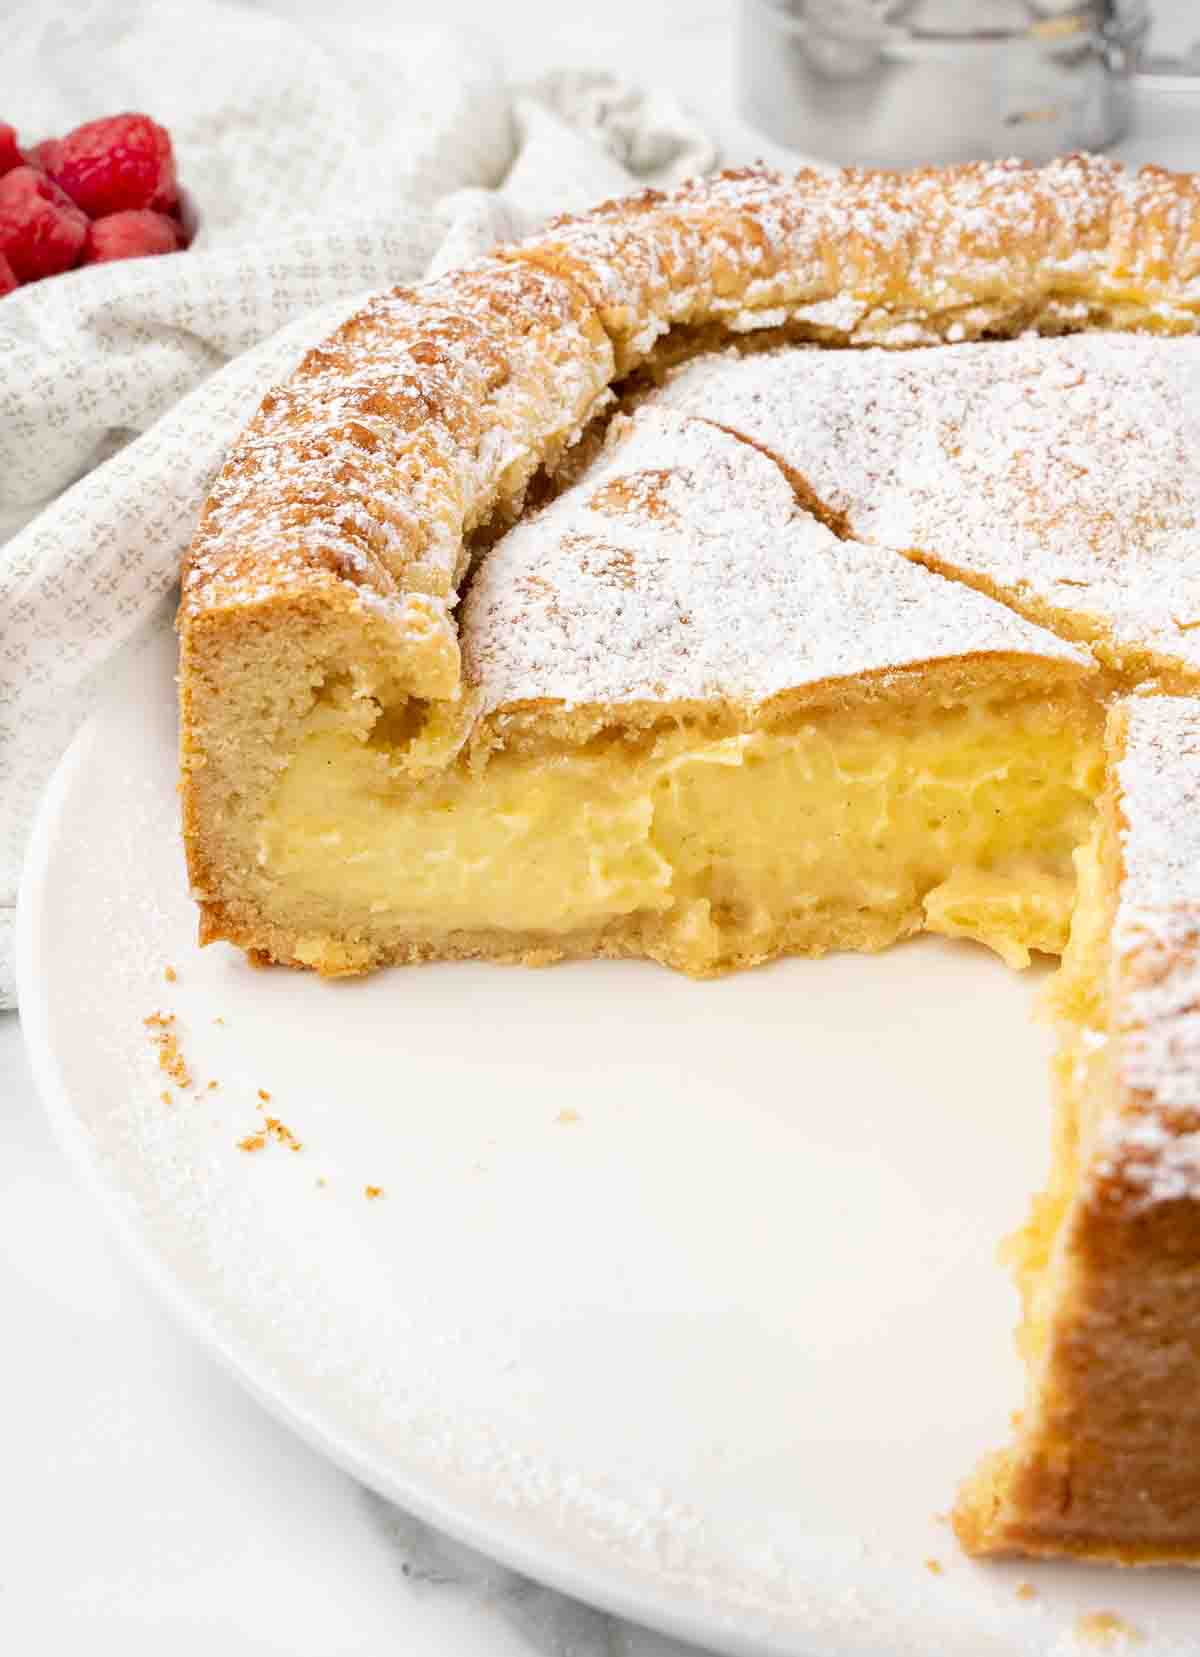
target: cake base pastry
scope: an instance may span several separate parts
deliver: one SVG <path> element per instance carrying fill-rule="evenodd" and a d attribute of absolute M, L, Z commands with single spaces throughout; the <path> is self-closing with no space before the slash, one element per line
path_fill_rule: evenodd
<path fill-rule="evenodd" d="M 954 1518 L 959 1537 L 971 1552 L 1074 1555 L 1132 1563 L 1200 1560 L 1200 1314 L 1200 882 L 1200 699 L 1146 696 L 1119 702 L 1108 719 L 1108 779 L 1094 836 L 1078 853 L 1080 888 L 1068 948 L 1051 994 L 1061 1021 L 1054 1170 L 1026 1225 L 1009 1246 L 1026 1306 L 1018 1340 L 1028 1368 L 1027 1398 L 1012 1449 L 988 1458 L 960 1495 Z"/>
<path fill-rule="evenodd" d="M 704 976 L 790 954 L 878 948 L 922 930 L 979 940 L 1019 967 L 1036 951 L 1066 954 L 1053 999 L 1062 1024 L 1054 1178 L 1015 1244 L 1030 1392 L 1015 1441 L 965 1485 L 955 1523 L 967 1549 L 1200 1563 L 1200 1492 L 1190 1471 L 1200 1434 L 1200 1031 L 1192 959 L 1200 929 L 1200 471 L 1200 188 L 1192 178 L 1076 157 L 1039 169 L 1015 163 L 903 175 L 735 173 L 611 204 L 437 281 L 376 297 L 269 394 L 217 479 L 186 561 L 180 614 L 183 825 L 203 941 L 231 940 L 257 959 L 345 975 L 396 962 L 466 957 L 535 963 L 580 956 L 644 956 Z"/>

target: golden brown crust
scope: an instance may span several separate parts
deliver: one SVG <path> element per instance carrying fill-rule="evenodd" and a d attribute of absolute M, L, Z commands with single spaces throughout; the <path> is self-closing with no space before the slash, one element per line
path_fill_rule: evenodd
<path fill-rule="evenodd" d="M 184 615 L 225 603 L 251 603 L 262 587 L 322 586 L 327 573 L 388 600 L 415 590 L 445 597 L 461 572 L 464 536 L 502 504 L 517 505 L 528 478 L 589 419 L 613 375 L 612 349 L 585 299 L 570 285 L 531 268 L 488 259 L 432 282 L 379 295 L 305 356 L 289 380 L 271 391 L 232 450 L 206 507 L 184 567 Z"/>
<path fill-rule="evenodd" d="M 1145 735 L 1130 735 L 1131 714 L 1151 724 L 1161 708 L 1176 746 L 1181 725 L 1200 732 L 1200 703 L 1157 698 L 1117 704 L 1108 717 L 1109 782 L 1103 806 L 1100 860 L 1101 906 L 1088 925 L 1109 944 L 1088 961 L 1064 966 L 1076 1022 L 1069 1026 L 1060 1071 L 1067 1130 L 1065 1184 L 1070 1200 L 1048 1263 L 1052 1293 L 1041 1349 L 1031 1356 L 1029 1396 L 1013 1450 L 988 1458 L 960 1497 L 954 1524 L 971 1553 L 1060 1555 L 1130 1564 L 1200 1563 L 1200 1321 L 1196 1318 L 1200 1260 L 1200 1173 L 1191 1152 L 1200 1116 L 1182 1101 L 1194 1095 L 1190 1023 L 1200 1021 L 1200 1009 L 1188 991 L 1197 968 L 1197 905 L 1179 902 L 1171 915 L 1141 908 L 1127 849 L 1144 856 L 1146 794 L 1153 795 L 1152 813 L 1187 837 L 1192 801 L 1182 779 L 1190 755 L 1178 752 L 1179 770 L 1163 772 L 1162 755 L 1147 755 Z M 1145 950 L 1146 921 L 1167 940 L 1163 949 Z"/>
<path fill-rule="evenodd" d="M 1200 199 L 1194 177 L 1147 167 L 1134 175 L 1099 157 L 1074 155 L 1040 168 L 1018 161 L 896 173 L 879 171 L 803 172 L 792 178 L 752 168 L 690 182 L 669 196 L 653 192 L 609 203 L 586 216 L 561 220 L 507 255 L 568 275 L 588 293 L 613 337 L 621 372 L 644 358 L 667 328 L 719 322 L 734 331 L 795 321 L 828 343 L 909 345 L 970 338 L 1024 327 L 1133 326 L 1169 332 L 1194 332 L 1200 307 L 1194 280 L 1200 272 Z"/>
<path fill-rule="evenodd" d="M 1133 1564 L 1200 1563 L 1200 1474 L 1195 1453 L 1200 1437 L 1200 1390 L 1196 1383 L 1200 1338 L 1196 1317 L 1196 1283 L 1200 1260 L 1200 1208 L 1188 1198 L 1134 1213 L 1097 1189 L 1079 1205 L 1064 1243 L 1063 1278 L 1037 1399 L 1011 1453 L 984 1468 L 955 1511 L 955 1527 L 967 1551 L 982 1555 L 1031 1554 Z"/>

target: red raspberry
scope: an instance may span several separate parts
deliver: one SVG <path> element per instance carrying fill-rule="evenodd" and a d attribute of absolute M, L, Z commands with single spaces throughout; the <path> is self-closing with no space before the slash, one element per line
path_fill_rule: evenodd
<path fill-rule="evenodd" d="M 83 263 L 88 264 L 176 252 L 184 244 L 179 226 L 172 219 L 153 211 L 124 211 L 94 220 L 89 227 Z"/>
<path fill-rule="evenodd" d="M 127 113 L 86 123 L 64 137 L 48 168 L 51 177 L 89 217 L 96 219 L 123 211 L 146 209 L 161 211 L 171 208 L 177 196 L 175 169 L 170 137 L 165 129 L 143 114 Z"/>
<path fill-rule="evenodd" d="M 0 177 L 23 163 L 22 154 L 18 146 L 16 130 L 10 125 L 0 122 Z"/>
<path fill-rule="evenodd" d="M 86 217 L 50 180 L 32 167 L 23 166 L 10 170 L 0 181 L 0 253 L 5 256 L 19 282 L 29 282 L 64 271 L 76 264 L 86 241 L 88 226 Z"/>
<path fill-rule="evenodd" d="M 11 266 L 5 256 L 0 253 L 0 298 L 12 291 L 19 285 Z"/>
<path fill-rule="evenodd" d="M 51 138 L 42 141 L 30 148 L 25 155 L 25 163 L 49 175 L 53 173 L 62 149 L 62 143 L 60 139 Z"/>

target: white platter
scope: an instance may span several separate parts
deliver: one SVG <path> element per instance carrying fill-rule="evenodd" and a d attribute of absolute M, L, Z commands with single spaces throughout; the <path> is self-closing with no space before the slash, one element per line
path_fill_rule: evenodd
<path fill-rule="evenodd" d="M 45 802 L 26 872 L 19 926 L 22 1014 L 40 1086 L 61 1139 L 159 1290 L 268 1408 L 378 1491 L 514 1567 L 611 1609 L 727 1651 L 841 1657 L 1007 1657 L 1094 1650 L 1077 1619 L 1109 1610 L 1143 1633 L 1140 1657 L 1196 1651 L 1200 1580 L 1183 1572 L 1129 1573 L 1026 1564 L 974 1567 L 960 1556 L 942 1517 L 980 1450 L 1001 1443 L 1021 1386 L 1011 1338 L 1016 1297 L 994 1254 L 1043 1175 L 1049 1140 L 1047 1032 L 1029 1021 L 1034 979 L 1011 974 L 982 950 L 924 940 L 878 957 L 790 963 L 702 986 L 644 964 L 592 964 L 536 972 L 468 965 L 399 970 L 347 985 L 250 968 L 233 949 L 197 950 L 176 825 L 173 639 L 164 631 L 130 665 L 63 763 Z M 170 1012 L 195 1085 L 182 1090 L 159 1071 L 146 1015 Z M 262 1121 L 260 1087 L 304 1148 L 237 1149 Z"/>

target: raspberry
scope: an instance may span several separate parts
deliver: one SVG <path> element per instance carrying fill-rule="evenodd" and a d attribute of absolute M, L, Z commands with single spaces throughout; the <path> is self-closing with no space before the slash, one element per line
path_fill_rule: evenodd
<path fill-rule="evenodd" d="M 89 227 L 83 263 L 88 264 L 176 252 L 183 244 L 182 234 L 174 220 L 159 213 L 145 210 L 118 212 L 93 221 Z"/>
<path fill-rule="evenodd" d="M 174 159 L 168 132 L 144 114 L 127 113 L 85 123 L 62 139 L 47 168 L 51 177 L 89 217 L 96 219 L 127 210 L 166 210 L 172 206 L 177 196 Z"/>
<path fill-rule="evenodd" d="M 0 298 L 12 291 L 19 285 L 11 266 L 3 254 L 0 254 Z"/>
<path fill-rule="evenodd" d="M 41 141 L 25 153 L 25 162 L 50 176 L 53 172 L 62 148 L 62 140 L 52 138 Z"/>
<path fill-rule="evenodd" d="M 10 125 L 0 122 L 0 177 L 23 163 L 23 158 L 17 143 L 16 130 Z"/>
<path fill-rule="evenodd" d="M 0 254 L 4 255 L 18 280 L 25 283 L 64 271 L 76 264 L 86 241 L 88 226 L 86 217 L 50 180 L 32 167 L 23 166 L 10 170 L 0 181 Z"/>

